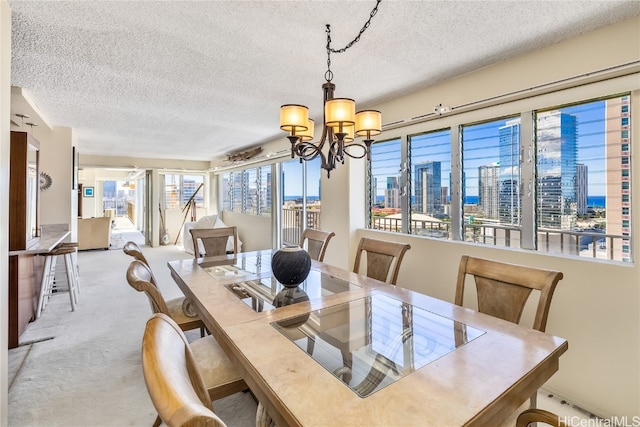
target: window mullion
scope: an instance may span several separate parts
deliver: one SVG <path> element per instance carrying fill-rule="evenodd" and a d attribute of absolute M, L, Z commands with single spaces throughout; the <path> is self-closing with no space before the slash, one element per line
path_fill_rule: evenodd
<path fill-rule="evenodd" d="M 461 137 L 460 126 L 451 126 L 451 175 L 452 175 L 450 192 L 451 198 L 451 210 L 450 214 L 451 222 L 450 239 L 458 241 L 462 240 L 462 221 L 462 209 L 463 205 L 462 194 L 462 178 L 461 143 Z"/>
<path fill-rule="evenodd" d="M 520 191 L 522 199 L 521 236 L 520 248 L 535 250 L 537 246 L 535 213 L 536 205 L 536 166 L 535 127 L 534 112 L 528 111 L 521 114 L 520 138 L 521 142 L 520 162 L 521 166 L 521 174 Z"/>
<path fill-rule="evenodd" d="M 408 136 L 404 134 L 401 138 L 401 207 L 401 232 L 407 234 L 411 232 L 409 224 L 410 220 L 410 197 L 411 193 L 410 184 L 410 165 L 408 142 Z"/>

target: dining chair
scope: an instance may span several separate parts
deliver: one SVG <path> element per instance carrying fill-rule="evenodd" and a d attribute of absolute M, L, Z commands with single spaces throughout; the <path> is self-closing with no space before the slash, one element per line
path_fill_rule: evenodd
<path fill-rule="evenodd" d="M 139 261 L 143 262 L 149 269 L 151 272 L 150 264 L 146 258 L 143 254 L 141 249 L 138 244 L 132 241 L 128 241 L 123 247 L 123 252 L 128 255 Z M 157 286 L 157 283 L 154 277 L 152 271 L 150 281 L 154 286 Z"/>
<path fill-rule="evenodd" d="M 129 245 L 130 242 L 125 245 L 126 252 L 135 258 L 128 268 L 126 276 L 128 282 L 131 287 L 140 292 L 144 292 L 148 297 L 151 307 L 153 313 L 161 312 L 166 314 L 176 321 L 182 330 L 186 331 L 199 328 L 203 338 L 206 330 L 205 325 L 195 312 L 191 308 L 189 301 L 185 296 L 179 297 L 166 301 L 157 285 L 151 269 L 148 264 L 143 261 L 144 257 L 140 251 L 136 251 L 132 249 L 133 245 Z"/>
<path fill-rule="evenodd" d="M 194 251 L 194 255 L 196 259 L 206 256 L 214 256 L 227 254 L 227 248 L 229 239 L 231 238 L 233 242 L 233 253 L 237 253 L 238 244 L 237 229 L 234 225 L 234 227 L 212 228 L 193 228 L 189 230 L 192 236 Z M 205 253 L 201 253 L 198 239 L 202 242 Z"/>
<path fill-rule="evenodd" d="M 354 266 L 354 272 L 359 274 L 362 255 L 366 252 L 366 276 L 394 285 L 396 284 L 399 271 L 404 254 L 412 247 L 408 244 L 400 243 L 367 238 L 361 238 L 356 252 L 356 256 Z"/>
<path fill-rule="evenodd" d="M 478 311 L 515 323 L 519 323 L 523 310 L 532 290 L 540 291 L 539 299 L 532 328 L 545 333 L 551 300 L 557 284 L 563 277 L 562 272 L 500 262 L 463 255 L 460 261 L 456 285 L 455 304 L 462 306 L 464 297 L 465 281 L 467 275 L 474 276 L 478 298 Z"/>
<path fill-rule="evenodd" d="M 302 232 L 299 246 L 304 249 L 306 244 L 306 249 L 312 259 L 322 262 L 329 242 L 332 237 L 335 236 L 335 232 L 328 232 L 310 228 L 307 228 Z"/>
<path fill-rule="evenodd" d="M 516 423 L 516 427 L 528 427 L 531 423 L 541 422 L 550 425 L 554 427 L 566 427 L 567 424 L 561 420 L 559 416 L 555 414 L 545 410 L 539 409 L 527 409 L 521 413 L 517 418 Z"/>
<path fill-rule="evenodd" d="M 246 385 L 233 365 L 211 336 L 189 343 L 179 326 L 168 316 L 162 313 L 155 313 L 146 323 L 142 344 L 142 364 L 144 380 L 151 400 L 158 413 L 154 427 L 158 426 L 163 422 L 170 427 L 179 426 L 225 426 L 224 422 L 215 414 L 212 401 L 245 389 Z M 206 342 L 206 358 L 210 361 L 208 365 L 217 371 L 217 385 L 224 393 L 212 393 L 212 389 L 195 348 L 198 342 Z M 233 383 L 242 387 L 229 387 Z"/>
<path fill-rule="evenodd" d="M 551 300 L 557 284 L 563 277 L 562 272 L 506 263 L 463 255 L 460 260 L 454 301 L 456 305 L 463 306 L 466 275 L 473 275 L 476 286 L 478 311 L 514 323 L 519 323 L 524 308 L 533 289 L 539 291 L 538 303 L 532 328 L 545 333 Z M 530 399 L 530 408 L 535 408 L 538 393 L 534 393 Z"/>

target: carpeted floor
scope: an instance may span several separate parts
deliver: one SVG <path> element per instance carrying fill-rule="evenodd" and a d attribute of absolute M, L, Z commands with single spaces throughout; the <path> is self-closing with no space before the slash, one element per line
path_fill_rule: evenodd
<path fill-rule="evenodd" d="M 120 250 L 80 252 L 78 256 L 81 287 L 77 309 L 71 313 L 68 293 L 53 296 L 38 320 L 29 324 L 21 339 L 22 346 L 8 353 L 17 372 L 10 380 L 8 415 L 8 426 L 151 426 L 157 414 L 148 396 L 141 371 L 140 348 L 144 325 L 151 313 L 147 298 L 130 287 L 124 276 L 131 259 Z M 143 251 L 149 260 L 161 290 L 167 299 L 180 295 L 180 290 L 170 277 L 166 261 L 191 257 L 173 245 L 155 248 L 143 247 Z M 240 393 L 214 402 L 215 411 L 230 427 L 254 426 L 256 405 L 249 393 Z M 189 339 L 198 339 L 199 333 L 195 331 L 188 334 Z"/>

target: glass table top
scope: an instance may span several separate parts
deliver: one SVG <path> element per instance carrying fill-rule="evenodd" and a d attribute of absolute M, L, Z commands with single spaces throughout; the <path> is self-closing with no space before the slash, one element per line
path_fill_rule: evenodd
<path fill-rule="evenodd" d="M 287 305 L 340 293 L 360 288 L 360 286 L 315 270 L 311 270 L 306 280 L 297 287 L 293 288 L 286 288 L 272 276 L 243 282 L 226 285 L 228 289 L 241 299 L 246 305 L 256 311 L 264 311 Z"/>
<path fill-rule="evenodd" d="M 244 256 L 216 261 L 204 261 L 200 263 L 200 267 L 206 272 L 215 280 L 220 281 L 229 279 L 235 277 L 240 277 L 253 275 L 257 275 L 265 273 L 271 273 L 270 254 L 258 254 L 251 256 Z"/>
<path fill-rule="evenodd" d="M 294 343 L 361 397 L 365 397 L 406 376 L 484 334 L 483 331 L 384 295 L 375 294 L 346 303 L 317 310 L 313 312 L 272 323 L 273 327 Z"/>

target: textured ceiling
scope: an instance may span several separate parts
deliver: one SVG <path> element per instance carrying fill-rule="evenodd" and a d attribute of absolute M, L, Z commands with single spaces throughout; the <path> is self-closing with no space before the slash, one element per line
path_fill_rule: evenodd
<path fill-rule="evenodd" d="M 325 23 L 331 25 L 332 47 L 339 50 L 356 36 L 376 1 L 28 1 L 8 0 L 13 13 L 12 85 L 24 88 L 51 125 L 73 127 L 82 154 L 201 160 L 207 160 L 285 135 L 279 128 L 279 106 L 285 102 L 308 105 L 315 120 L 321 120 L 322 96 L 321 88 L 327 64 Z M 640 1 L 403 1 L 384 0 L 361 40 L 345 53 L 330 56 L 337 96 L 355 98 L 358 109 L 557 42 L 640 13 Z"/>

